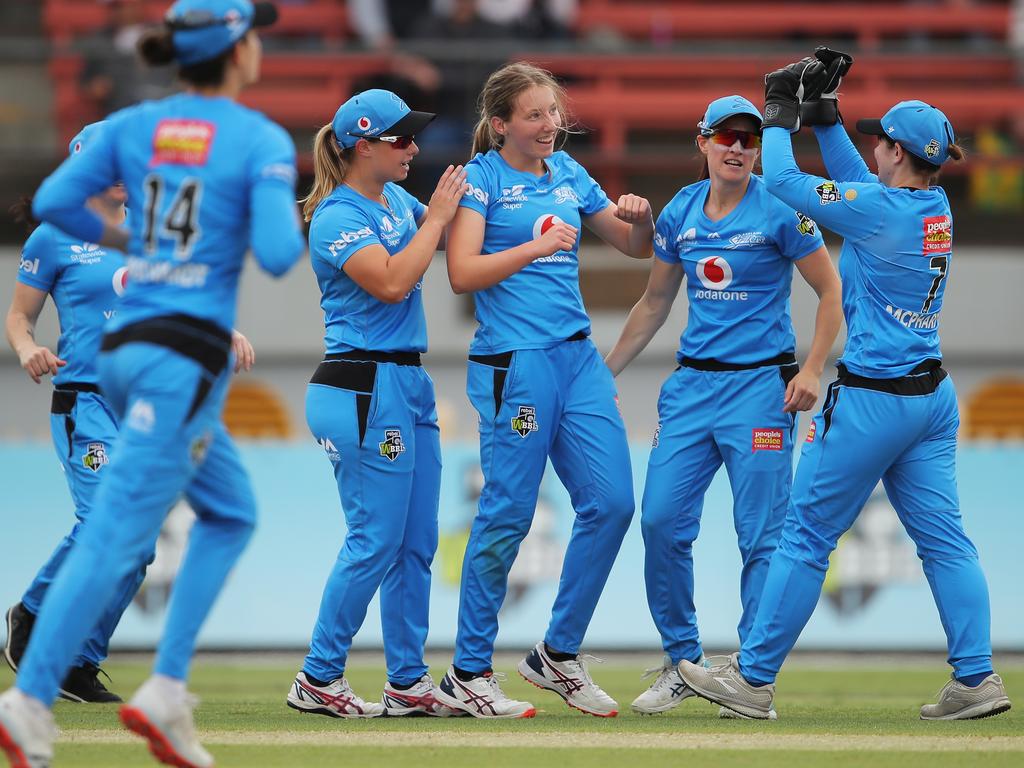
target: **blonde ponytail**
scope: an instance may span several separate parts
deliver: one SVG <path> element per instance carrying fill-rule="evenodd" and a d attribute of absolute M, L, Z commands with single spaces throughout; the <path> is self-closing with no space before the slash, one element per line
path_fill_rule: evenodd
<path fill-rule="evenodd" d="M 334 136 L 331 124 L 326 124 L 318 131 L 314 140 L 313 152 L 314 172 L 314 179 L 312 187 L 308 195 L 299 201 L 302 205 L 303 217 L 306 222 L 310 221 L 316 208 L 322 200 L 332 194 L 336 188 L 343 184 L 352 150 L 340 148 Z"/>

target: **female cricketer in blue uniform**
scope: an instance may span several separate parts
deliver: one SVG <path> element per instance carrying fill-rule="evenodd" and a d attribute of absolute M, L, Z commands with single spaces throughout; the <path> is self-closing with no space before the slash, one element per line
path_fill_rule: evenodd
<path fill-rule="evenodd" d="M 548 457 L 570 494 L 576 515 L 548 633 L 519 665 L 519 672 L 531 683 L 558 693 L 572 706 L 598 716 L 615 716 L 619 705 L 593 682 L 577 653 L 634 510 L 630 457 L 612 378 L 589 337 L 590 325 L 579 291 L 578 235 L 581 222 L 626 255 L 645 259 L 651 252 L 653 221 L 648 201 L 624 194 L 616 206 L 578 163 L 555 146 L 566 129 L 563 92 L 548 72 L 517 62 L 492 73 L 481 96 L 482 109 L 467 173 L 470 186 L 453 223 L 447 249 L 450 282 L 457 293 L 473 292 L 479 326 L 469 351 L 468 395 L 479 415 L 481 462 L 485 482 L 464 558 L 455 662 L 439 686 L 441 701 L 480 717 L 530 717 L 536 713 L 532 705 L 506 698 L 491 673 L 491 658 L 509 571 L 532 520 Z"/>
<path fill-rule="evenodd" d="M 306 413 L 309 427 L 333 466 L 347 525 L 346 539 L 327 582 L 308 655 L 288 694 L 287 704 L 296 710 L 346 718 L 424 714 L 445 717 L 455 713 L 435 700 L 435 687 L 422 657 L 427 634 L 432 560 L 437 546 L 441 456 L 433 383 L 419 361 L 428 346 L 421 283 L 466 186 L 463 168 L 448 166 L 426 207 L 395 183 L 405 179 L 418 149 L 414 138 L 435 116 L 411 110 L 396 94 L 376 88 L 353 96 L 339 108 L 331 124 L 321 127 L 314 145 L 314 188 L 303 204 L 309 227 L 310 258 L 322 293 L 326 355 L 307 386 Z M 344 676 L 349 648 L 379 587 L 388 680 L 380 703 L 366 701 L 354 693 Z"/>
<path fill-rule="evenodd" d="M 935 703 L 921 707 L 922 720 L 971 719 L 999 714 L 1011 707 L 1001 680 L 992 669 L 988 591 L 976 549 L 963 530 L 954 473 L 959 412 L 953 383 L 941 366 L 938 326 L 952 253 L 952 216 L 945 190 L 933 184 L 943 162 L 964 156 L 942 111 L 921 101 L 900 101 L 879 120 L 860 120 L 858 130 L 878 137 L 874 152 L 877 174 L 871 174 L 838 119 L 836 88 L 853 59 L 823 48 L 816 59 L 807 59 L 766 76 L 764 169 L 767 188 L 790 206 L 816 210 L 815 219 L 844 237 L 840 265 L 848 341 L 838 371 L 803 448 L 795 479 L 791 506 L 768 573 L 755 621 L 739 652 L 724 665 L 709 669 L 685 661 L 680 664 L 681 677 L 699 694 L 748 717 L 767 718 L 771 710 L 776 675 L 817 604 L 831 553 L 841 535 L 851 526 L 880 478 L 904 527 L 915 542 L 945 630 L 953 676 Z M 831 179 L 801 173 L 794 161 L 789 133 L 800 126 L 800 94 L 807 100 L 804 111 L 815 130 Z"/>
<path fill-rule="evenodd" d="M 120 713 L 125 725 L 146 738 L 156 759 L 178 766 L 210 766 L 214 762 L 196 739 L 185 682 L 198 631 L 255 526 L 255 502 L 237 451 L 220 422 L 230 368 L 230 348 L 239 274 L 249 246 L 262 267 L 275 276 L 285 273 L 305 249 L 294 205 L 295 165 L 293 142 L 277 124 L 235 102 L 242 89 L 258 79 L 262 48 L 254 29 L 276 19 L 275 6 L 239 0 L 180 0 L 169 10 L 162 27 L 141 40 L 140 49 L 149 62 L 177 62 L 187 92 L 116 112 L 88 150 L 73 156 L 42 184 L 33 204 L 36 216 L 85 241 L 121 247 L 127 252 L 128 285 L 102 343 L 99 367 L 102 390 L 121 426 L 114 450 L 97 492 L 91 520 L 50 588 L 19 671 L 16 687 L 0 696 L 0 743 L 15 766 L 42 764 L 52 755 L 53 731 L 49 709 L 64 674 L 127 574 L 137 570 L 154 545 L 167 510 L 183 492 L 198 515 L 172 596 L 153 674 Z M 129 218 L 130 235 L 104 224 L 82 205 L 87 198 L 121 179 L 140 213 Z"/>
<path fill-rule="evenodd" d="M 742 610 L 737 633 L 742 643 L 750 631 L 770 558 L 776 547 L 789 502 L 796 412 L 812 409 L 819 396 L 819 378 L 842 319 L 839 280 L 813 220 L 773 197 L 753 170 L 760 145 L 761 116 L 752 103 L 736 95 L 713 100 L 699 126 L 697 144 L 706 161 L 704 179 L 682 189 L 659 215 L 654 240 L 655 256 L 646 291 L 631 312 L 619 340 L 605 361 L 616 376 L 647 344 L 664 323 L 685 274 L 689 312 L 675 371 L 663 385 L 658 404 L 659 421 L 649 461 L 642 505 L 646 589 L 650 611 L 661 636 L 666 658 L 653 685 L 633 702 L 632 709 L 645 714 L 667 711 L 694 694 L 680 680 L 676 666 L 683 659 L 699 663 L 703 656 L 695 610 L 692 547 L 699 531 L 704 495 L 722 463 L 726 466 L 734 498 L 733 515 L 742 561 L 740 588 Z M 797 367 L 789 301 L 794 264 L 820 298 L 814 335 L 803 369 Z"/>
<path fill-rule="evenodd" d="M 16 672 L 47 590 L 89 516 L 95 492 L 107 464 L 117 431 L 117 419 L 99 391 L 96 363 L 104 323 L 113 315 L 118 297 L 124 290 L 126 270 L 122 253 L 66 235 L 48 223 L 33 230 L 22 250 L 14 296 L 6 320 L 6 334 L 22 365 L 37 384 L 47 373 L 53 376 L 54 389 L 51 406 L 51 435 L 74 503 L 77 522 L 36 575 L 19 603 L 6 613 L 7 635 L 3 656 Z M 98 677 L 99 666 L 107 656 L 109 640 L 119 620 L 141 583 L 145 570 L 144 566 L 127 576 L 114 599 L 90 635 L 60 687 L 60 697 L 77 702 L 119 702 L 120 698 L 106 689 Z M 89 207 L 112 226 L 121 226 L 125 218 L 125 195 L 123 187 L 115 185 L 90 200 Z M 35 340 L 35 325 L 48 296 L 52 297 L 61 327 L 56 355 Z M 104 126 L 103 122 L 86 126 L 68 145 L 71 155 L 82 150 Z"/>

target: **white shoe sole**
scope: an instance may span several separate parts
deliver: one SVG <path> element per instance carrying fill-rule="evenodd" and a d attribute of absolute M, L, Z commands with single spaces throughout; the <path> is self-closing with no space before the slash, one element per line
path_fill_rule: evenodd
<path fill-rule="evenodd" d="M 941 716 L 926 716 L 921 713 L 921 720 L 938 721 L 961 720 L 980 719 L 995 716 L 1011 709 L 1011 703 L 1008 697 L 1002 697 L 991 701 L 982 702 L 955 713 Z"/>
<path fill-rule="evenodd" d="M 524 659 L 518 664 L 517 671 L 524 680 L 538 688 L 553 692 L 565 701 L 568 706 L 586 714 L 598 717 L 607 718 L 617 717 L 618 709 L 599 710 L 581 705 L 568 696 L 559 688 L 542 676 L 537 674 Z"/>
<path fill-rule="evenodd" d="M 513 713 L 498 715 L 488 715 L 474 711 L 466 706 L 457 699 L 448 695 L 439 688 L 435 694 L 435 698 L 442 704 L 452 709 L 462 712 L 479 719 L 526 719 L 535 717 L 536 713 L 536 709 L 531 706 L 522 713 Z"/>
<path fill-rule="evenodd" d="M 776 721 L 778 718 L 777 711 L 773 709 L 769 711 L 767 718 L 753 718 L 747 715 L 735 711 L 725 706 L 720 706 L 719 715 L 718 715 L 720 719 L 736 719 L 743 720 L 766 719 L 770 721 Z"/>
<path fill-rule="evenodd" d="M 287 706 L 303 714 L 315 714 L 342 719 L 369 719 L 382 716 L 385 712 L 371 713 L 342 713 L 330 708 L 321 705 L 304 702 L 296 702 L 290 697 L 286 700 Z"/>
<path fill-rule="evenodd" d="M 732 701 L 727 701 L 722 698 L 718 691 L 710 692 L 706 689 L 704 689 L 684 677 L 684 680 L 691 689 L 702 698 L 726 708 L 740 715 L 743 715 L 750 719 L 769 720 L 771 710 L 767 711 L 738 702 Z"/>

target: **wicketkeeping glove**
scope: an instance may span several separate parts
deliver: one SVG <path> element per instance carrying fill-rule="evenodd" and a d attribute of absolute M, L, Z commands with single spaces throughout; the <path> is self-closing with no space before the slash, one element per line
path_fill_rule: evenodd
<path fill-rule="evenodd" d="M 820 46 L 815 51 L 815 57 L 826 66 L 825 81 L 820 99 L 811 100 L 805 99 L 801 105 L 801 124 L 811 126 L 817 125 L 830 126 L 842 121 L 838 106 L 837 92 L 842 78 L 847 74 L 854 61 L 851 55 Z"/>
<path fill-rule="evenodd" d="M 793 133 L 800 129 L 800 102 L 805 99 L 818 99 L 822 93 L 822 89 L 826 84 L 826 66 L 816 58 L 808 57 L 765 75 L 765 103 L 763 128 L 782 127 Z"/>

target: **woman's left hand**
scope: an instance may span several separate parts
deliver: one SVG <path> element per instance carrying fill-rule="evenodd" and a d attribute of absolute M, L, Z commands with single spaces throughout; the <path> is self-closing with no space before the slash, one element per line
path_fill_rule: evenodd
<path fill-rule="evenodd" d="M 232 350 L 235 356 L 235 360 L 234 373 L 238 373 L 243 369 L 246 371 L 250 371 L 255 361 L 255 352 L 253 346 L 245 336 L 236 330 L 232 330 Z"/>
<path fill-rule="evenodd" d="M 788 413 L 799 411 L 809 411 L 816 405 L 820 392 L 820 386 L 819 377 L 804 368 L 797 373 L 787 386 L 785 395 L 783 412 Z"/>
<path fill-rule="evenodd" d="M 645 198 L 630 194 L 623 194 L 618 200 L 615 213 L 616 218 L 630 224 L 645 223 L 649 222 L 653 227 L 653 217 L 650 202 Z"/>

